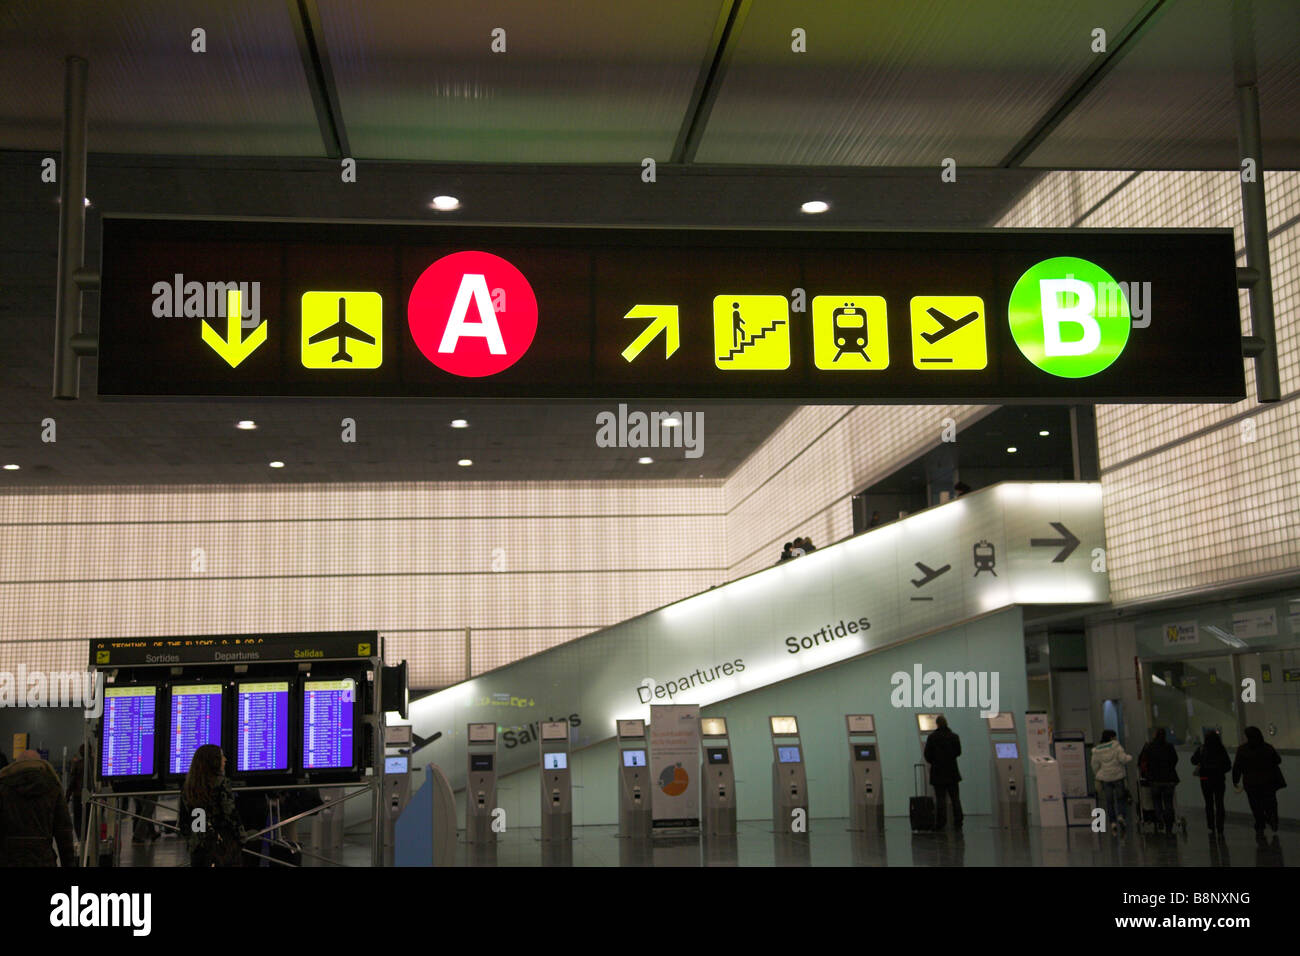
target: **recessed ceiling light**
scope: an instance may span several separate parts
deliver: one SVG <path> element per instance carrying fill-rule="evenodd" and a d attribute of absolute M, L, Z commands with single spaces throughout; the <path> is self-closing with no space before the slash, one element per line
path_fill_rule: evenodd
<path fill-rule="evenodd" d="M 236 428 L 242 430 L 253 430 L 258 427 L 255 421 L 251 420 L 241 420 L 236 423 Z"/>
<path fill-rule="evenodd" d="M 465 458 L 458 460 L 457 464 L 462 467 L 467 467 L 472 466 L 473 462 L 472 459 Z"/>
<path fill-rule="evenodd" d="M 1038 434 L 1042 437 L 1046 437 L 1050 435 L 1050 432 L 1047 430 L 1040 430 Z"/>
<path fill-rule="evenodd" d="M 459 208 L 461 204 L 457 197 L 446 195 L 441 195 L 433 198 L 430 204 L 431 208 L 440 211 L 451 211 Z"/>
<path fill-rule="evenodd" d="M 285 467 L 285 463 L 277 460 L 269 462 L 269 467 L 278 469 Z"/>
<path fill-rule="evenodd" d="M 460 429 L 469 427 L 468 421 L 464 419 L 455 419 L 450 422 L 450 427 Z"/>
<path fill-rule="evenodd" d="M 1010 446 L 1005 450 L 1009 453 L 1016 453 L 1018 450 L 1016 446 Z"/>
<path fill-rule="evenodd" d="M 653 463 L 653 458 L 646 456 L 638 458 L 638 462 L 643 465 Z"/>
<path fill-rule="evenodd" d="M 4 470 L 8 470 L 12 471 L 19 470 L 20 466 L 18 464 L 10 463 L 3 466 Z"/>
<path fill-rule="evenodd" d="M 681 420 L 676 417 L 668 417 L 670 418 L 663 419 L 661 424 L 667 428 L 675 428 L 681 426 Z"/>
<path fill-rule="evenodd" d="M 829 204 L 821 200 L 815 200 L 806 202 L 801 205 L 801 211 L 806 214 L 818 214 L 823 213 L 829 209 Z"/>

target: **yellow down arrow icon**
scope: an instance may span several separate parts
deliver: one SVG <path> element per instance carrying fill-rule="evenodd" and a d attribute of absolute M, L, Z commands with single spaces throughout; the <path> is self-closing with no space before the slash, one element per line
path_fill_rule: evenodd
<path fill-rule="evenodd" d="M 679 310 L 677 305 L 635 305 L 623 318 L 628 319 L 654 319 L 641 333 L 621 354 L 626 361 L 630 363 L 640 355 L 661 330 L 665 330 L 665 359 L 670 357 L 678 350 L 680 342 Z"/>
<path fill-rule="evenodd" d="M 260 323 L 246 339 L 241 339 L 242 309 L 240 293 L 239 289 L 227 290 L 226 325 L 226 335 L 224 339 L 209 326 L 206 321 L 201 320 L 201 328 L 202 340 L 233 368 L 237 366 L 267 340 L 267 324 L 265 320 Z"/>

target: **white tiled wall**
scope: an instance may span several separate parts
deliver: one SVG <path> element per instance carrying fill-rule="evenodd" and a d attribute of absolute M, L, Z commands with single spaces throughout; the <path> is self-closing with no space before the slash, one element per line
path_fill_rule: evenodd
<path fill-rule="evenodd" d="M 465 676 L 465 627 L 472 628 L 472 669 L 487 669 L 725 581 L 725 520 L 721 487 L 668 483 L 536 483 L 506 484 L 306 486 L 100 490 L 0 495 L 0 671 L 17 666 L 81 667 L 88 637 L 358 628 L 385 631 L 390 659 L 410 660 L 413 686 L 441 685 Z"/>

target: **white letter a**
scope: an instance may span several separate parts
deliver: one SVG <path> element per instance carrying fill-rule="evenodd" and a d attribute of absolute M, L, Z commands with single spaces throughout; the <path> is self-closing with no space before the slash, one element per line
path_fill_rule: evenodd
<path fill-rule="evenodd" d="M 503 356 L 506 352 L 485 278 L 483 274 L 464 274 L 438 349 L 438 353 L 454 353 L 462 336 L 486 338 L 490 354 Z M 479 322 L 469 324 L 465 320 L 471 298 L 479 315 Z"/>

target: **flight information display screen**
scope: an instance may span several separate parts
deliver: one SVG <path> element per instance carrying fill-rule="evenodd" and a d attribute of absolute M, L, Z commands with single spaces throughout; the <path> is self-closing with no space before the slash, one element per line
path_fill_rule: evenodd
<path fill-rule="evenodd" d="M 356 680 L 349 678 L 332 680 L 309 680 L 304 682 L 303 719 L 303 766 L 305 770 L 351 769 L 354 765 L 354 714 L 356 694 Z"/>
<path fill-rule="evenodd" d="M 646 750 L 623 750 L 623 763 L 624 767 L 645 767 L 647 763 L 646 754 Z"/>
<path fill-rule="evenodd" d="M 798 746 L 778 747 L 778 761 L 781 763 L 799 763 L 801 759 L 800 754 L 800 749 Z"/>
<path fill-rule="evenodd" d="M 122 687 L 106 687 L 103 693 L 104 698 L 101 728 L 101 777 L 151 776 L 155 769 L 154 765 L 157 699 L 157 687 L 152 685 Z"/>
<path fill-rule="evenodd" d="M 188 772 L 194 752 L 201 746 L 209 744 L 222 745 L 223 686 L 219 684 L 174 685 L 171 689 L 168 773 L 174 776 L 183 776 Z"/>
<path fill-rule="evenodd" d="M 290 686 L 288 680 L 240 683 L 237 690 L 237 769 L 242 772 L 287 771 L 289 767 L 289 700 Z"/>
<path fill-rule="evenodd" d="M 542 227 L 136 219 L 108 216 L 103 221 L 98 368 L 99 393 L 108 396 L 392 396 L 519 399 L 764 398 L 818 403 L 1228 401 L 1246 397 L 1232 230 L 993 230 L 970 233 Z"/>

